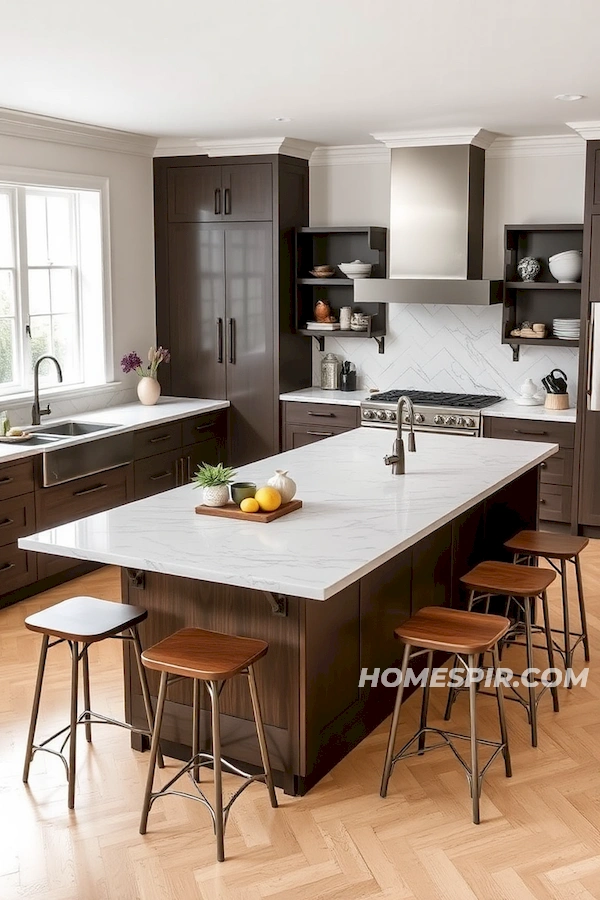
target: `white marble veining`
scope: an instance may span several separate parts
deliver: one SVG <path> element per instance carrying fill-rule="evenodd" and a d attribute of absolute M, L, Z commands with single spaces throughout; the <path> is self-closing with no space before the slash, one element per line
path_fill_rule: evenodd
<path fill-rule="evenodd" d="M 319 387 L 310 387 L 303 389 L 282 394 L 279 399 L 282 401 L 293 402 L 305 402 L 351 406 L 360 406 L 360 403 L 368 398 L 371 393 L 367 390 L 359 390 L 350 392 L 337 390 L 325 390 Z"/>
<path fill-rule="evenodd" d="M 557 445 L 428 434 L 417 434 L 417 452 L 406 454 L 407 475 L 394 477 L 381 458 L 391 451 L 392 435 L 388 431 L 362 428 L 240 468 L 237 479 L 264 484 L 277 468 L 288 470 L 297 483 L 303 509 L 268 524 L 196 516 L 193 508 L 202 501 L 200 492 L 188 485 L 19 540 L 19 546 L 26 549 L 179 576 L 321 600 L 325 600 L 423 538 L 554 453 Z"/>
<path fill-rule="evenodd" d="M 512 400 L 505 400 L 481 411 L 484 417 L 517 418 L 527 420 L 554 422 L 562 422 L 575 424 L 576 420 L 576 410 L 574 407 L 564 410 L 556 410 L 546 409 L 543 405 L 533 406 L 526 406 L 520 405 Z"/>
<path fill-rule="evenodd" d="M 35 455 L 75 444 L 93 441 L 113 434 L 135 430 L 229 407 L 229 401 L 167 397 L 161 397 L 155 406 L 145 406 L 138 402 L 115 406 L 70 416 L 68 420 L 89 423 L 107 424 L 113 427 L 87 435 L 64 439 L 48 445 L 30 445 L 25 442 L 12 444 L 0 443 L 0 463 Z M 63 419 L 52 416 L 44 419 L 41 425 L 31 430 L 43 432 L 49 426 L 60 423 Z"/>

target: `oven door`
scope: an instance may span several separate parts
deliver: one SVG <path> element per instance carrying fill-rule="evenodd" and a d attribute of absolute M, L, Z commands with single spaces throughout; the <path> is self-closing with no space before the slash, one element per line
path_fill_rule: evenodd
<path fill-rule="evenodd" d="M 471 437 L 481 437 L 480 432 L 478 428 L 470 429 L 456 429 L 432 426 L 414 424 L 414 432 L 422 432 L 449 435 Z M 383 429 L 396 432 L 396 424 L 391 422 L 383 422 L 366 420 L 361 422 L 361 427 Z M 403 425 L 403 435 L 409 431 L 409 426 Z"/>

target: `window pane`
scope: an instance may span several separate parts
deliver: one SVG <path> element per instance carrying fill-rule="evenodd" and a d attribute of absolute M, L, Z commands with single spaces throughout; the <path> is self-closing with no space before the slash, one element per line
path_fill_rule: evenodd
<path fill-rule="evenodd" d="M 50 299 L 50 282 L 48 269 L 42 269 L 36 270 L 34 269 L 29 271 L 29 306 L 30 314 L 35 315 L 47 313 L 51 312 Z"/>
<path fill-rule="evenodd" d="M 76 321 L 74 317 L 69 315 L 57 315 L 52 318 L 54 354 L 60 362 L 63 372 L 63 378 L 66 383 L 72 383 L 79 380 L 78 349 L 78 344 L 76 332 Z"/>
<path fill-rule="evenodd" d="M 46 221 L 46 202 L 43 196 L 28 193 L 26 199 L 27 252 L 29 266 L 44 266 L 48 264 L 49 260 Z"/>
<path fill-rule="evenodd" d="M 51 353 L 51 316 L 30 316 L 31 342 L 31 360 L 33 365 L 42 354 Z M 53 364 L 49 363 L 42 365 L 40 372 L 40 382 L 43 383 L 45 374 Z"/>
<path fill-rule="evenodd" d="M 52 313 L 73 313 L 75 308 L 75 296 L 72 269 L 50 269 L 51 297 Z"/>
<path fill-rule="evenodd" d="M 47 211 L 49 258 L 53 265 L 70 265 L 73 261 L 73 245 L 71 229 L 71 209 L 72 201 L 70 197 L 64 196 L 48 196 L 47 201 Z"/>
<path fill-rule="evenodd" d="M 7 319 L 0 319 L 0 384 L 12 383 L 15 380 L 14 371 L 15 347 L 14 334 L 14 324 L 13 320 Z"/>
<path fill-rule="evenodd" d="M 13 260 L 13 239 L 11 223 L 11 211 L 10 196 L 6 193 L 0 193 L 0 267 L 12 267 L 14 263 Z"/>
<path fill-rule="evenodd" d="M 14 290 L 13 271 L 0 271 L 0 316 L 10 316 L 14 315 Z"/>

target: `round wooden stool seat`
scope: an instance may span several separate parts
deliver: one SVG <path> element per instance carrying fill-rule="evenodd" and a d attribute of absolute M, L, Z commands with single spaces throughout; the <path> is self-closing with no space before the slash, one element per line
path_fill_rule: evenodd
<path fill-rule="evenodd" d="M 505 543 L 504 547 L 515 553 L 540 557 L 550 559 L 570 559 L 579 555 L 587 546 L 589 542 L 588 538 L 557 533 L 529 530 L 523 530 Z"/>
<path fill-rule="evenodd" d="M 394 631 L 395 635 L 406 643 L 426 649 L 465 654 L 477 654 L 489 651 L 507 632 L 511 623 L 507 617 L 438 607 L 424 607 Z"/>
<path fill-rule="evenodd" d="M 148 668 L 176 675 L 207 681 L 220 681 L 232 678 L 253 664 L 267 653 L 268 645 L 265 641 L 215 632 L 189 626 L 169 636 L 142 653 L 143 664 Z"/>
<path fill-rule="evenodd" d="M 548 569 L 541 569 L 536 567 L 522 566 L 511 563 L 491 561 L 486 561 L 477 565 L 465 575 L 460 578 L 461 583 L 471 590 L 493 594 L 504 595 L 524 598 L 537 596 L 543 593 L 554 580 L 556 576 L 555 572 Z"/>
<path fill-rule="evenodd" d="M 25 626 L 33 631 L 87 644 L 100 641 L 138 624 L 147 618 L 147 611 L 143 608 L 86 596 L 78 596 L 60 602 L 25 619 Z"/>

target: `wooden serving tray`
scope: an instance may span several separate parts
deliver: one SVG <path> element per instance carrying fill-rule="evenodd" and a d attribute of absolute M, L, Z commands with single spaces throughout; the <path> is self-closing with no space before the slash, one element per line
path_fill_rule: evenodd
<path fill-rule="evenodd" d="M 300 509 L 303 505 L 301 500 L 295 499 L 285 504 L 282 504 L 277 510 L 270 512 L 261 512 L 251 513 L 243 512 L 234 502 L 228 502 L 224 507 L 212 507 L 200 505 L 195 508 L 196 514 L 248 521 L 267 523 Z"/>

